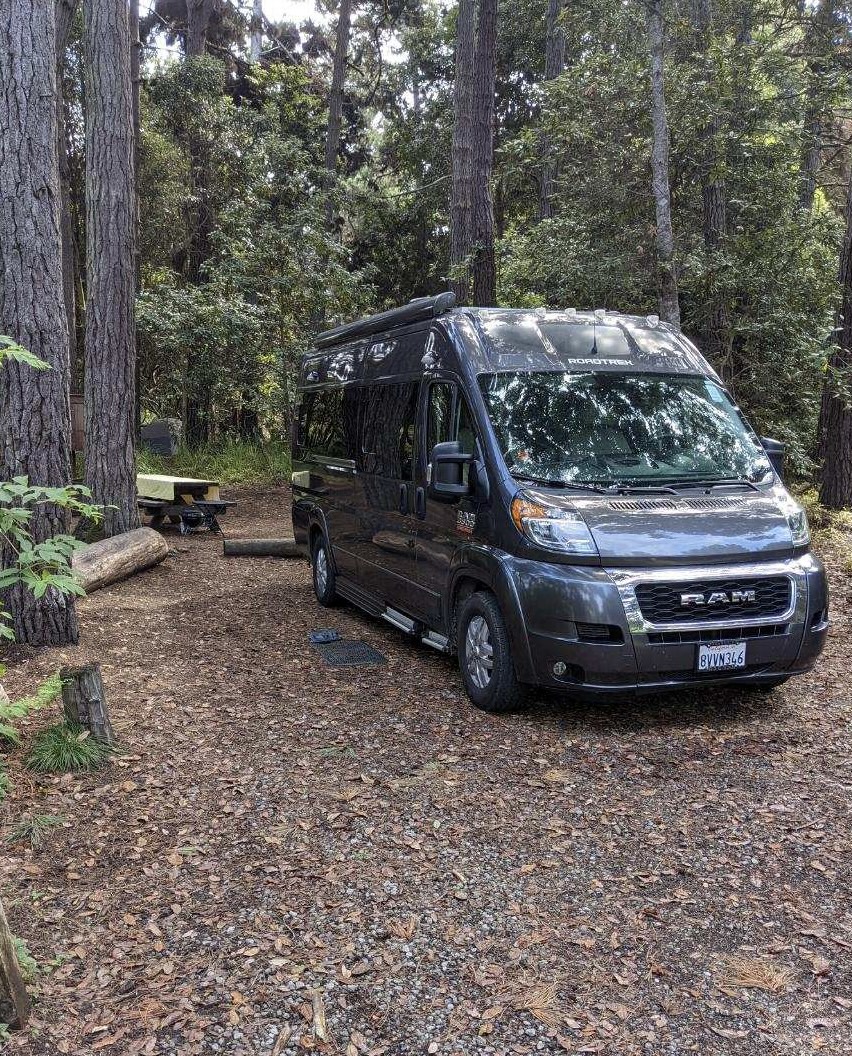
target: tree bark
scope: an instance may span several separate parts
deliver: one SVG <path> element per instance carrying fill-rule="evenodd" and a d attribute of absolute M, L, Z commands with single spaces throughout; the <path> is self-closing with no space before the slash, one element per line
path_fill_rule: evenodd
<path fill-rule="evenodd" d="M 189 56 L 199 56 L 205 54 L 207 47 L 207 38 L 210 21 L 213 13 L 214 0 L 186 0 L 187 10 L 187 28 L 185 54 Z"/>
<path fill-rule="evenodd" d="M 15 1018 L 11 1025 L 23 1028 L 28 1022 L 31 1004 L 18 964 L 12 934 L 7 921 L 1 900 L 0 903 L 0 989 L 5 990 L 12 1002 Z"/>
<path fill-rule="evenodd" d="M 131 51 L 130 65 L 132 117 L 133 163 L 134 192 L 133 201 L 134 245 L 134 298 L 141 292 L 141 277 L 139 244 L 140 228 L 139 187 L 139 163 L 141 138 L 140 96 L 141 74 L 141 52 L 139 0 L 129 0 L 129 31 Z M 135 352 L 134 357 L 135 384 L 134 399 L 134 432 L 137 445 L 141 434 L 140 367 L 138 348 L 134 335 Z"/>
<path fill-rule="evenodd" d="M 94 663 L 78 667 L 62 667 L 60 673 L 64 714 L 68 721 L 89 731 L 94 739 L 104 744 L 115 746 L 117 742 L 108 713 L 103 683 L 99 665 Z"/>
<path fill-rule="evenodd" d="M 262 6 L 262 0 L 253 0 L 253 7 L 250 28 L 250 57 L 252 62 L 258 62 L 260 59 L 262 46 L 263 13 Z"/>
<path fill-rule="evenodd" d="M 727 238 L 727 190 L 725 176 L 725 160 L 722 145 L 722 123 L 718 112 L 714 89 L 715 76 L 710 68 L 710 45 L 713 32 L 711 0 L 693 0 L 693 21 L 697 43 L 697 49 L 702 61 L 706 98 L 705 103 L 710 109 L 710 114 L 699 134 L 699 159 L 703 213 L 703 233 L 708 265 L 707 283 L 710 289 L 706 298 L 705 318 L 703 328 L 703 350 L 726 383 L 731 386 L 734 376 L 733 347 L 729 307 L 724 293 L 714 290 L 713 271 L 719 267 Z"/>
<path fill-rule="evenodd" d="M 848 185 L 845 214 L 845 232 L 840 255 L 839 278 L 842 298 L 836 322 L 839 333 L 839 340 L 829 359 L 829 368 L 823 391 L 819 427 L 819 447 L 823 465 L 820 501 L 826 506 L 836 509 L 852 507 L 852 408 L 849 391 L 852 380 L 852 174 Z"/>
<path fill-rule="evenodd" d="M 334 222 L 334 206 L 331 195 L 336 182 L 337 159 L 340 146 L 344 89 L 351 27 L 351 0 L 340 0 L 331 86 L 329 95 L 328 120 L 325 147 L 326 193 L 326 219 L 329 226 Z"/>
<path fill-rule="evenodd" d="M 563 73 L 565 61 L 565 33 L 561 18 L 563 11 L 563 0 L 548 0 L 546 23 L 546 45 L 544 79 L 545 83 L 556 79 Z M 555 183 L 558 173 L 558 165 L 553 153 L 551 138 L 544 134 L 541 144 L 541 160 L 539 198 L 539 219 L 550 219 L 553 215 L 553 196 Z"/>
<path fill-rule="evenodd" d="M 58 487 L 68 484 L 70 473 L 69 339 L 62 280 L 61 208 L 57 148 L 55 5 L 41 0 L 7 0 L 0 8 L 0 54 L 4 68 L 0 87 L 0 333 L 8 335 L 50 365 L 50 370 L 38 371 L 16 362 L 6 363 L 0 373 L 0 480 L 25 475 L 33 484 Z M 3 600 L 12 615 L 14 631 L 19 642 L 34 645 L 62 645 L 77 642 L 78 631 L 73 601 L 50 589 L 41 600 L 19 586 L 7 591 Z M 41 541 L 67 529 L 66 513 L 50 505 L 36 507 L 29 526 L 35 540 Z M 8 566 L 13 555 L 2 554 L 0 560 Z"/>
<path fill-rule="evenodd" d="M 154 566 L 163 561 L 169 552 L 168 544 L 162 535 L 150 527 L 141 527 L 130 532 L 93 543 L 74 553 L 72 563 L 74 573 L 84 590 L 89 593 Z"/>
<path fill-rule="evenodd" d="M 494 213 L 492 191 L 494 124 L 494 105 L 496 76 L 497 42 L 496 30 L 497 0 L 478 0 L 477 28 L 472 97 L 472 130 L 471 238 L 473 253 L 472 276 L 472 293 L 474 304 L 481 306 L 496 305 L 496 268 L 494 238 Z"/>
<path fill-rule="evenodd" d="M 84 0 L 84 44 L 86 60 L 86 164 L 87 280 L 85 411 L 85 479 L 96 503 L 104 506 L 103 531 L 107 537 L 138 527 L 135 460 L 136 422 L 135 315 L 135 194 L 132 98 L 130 68 L 131 45 L 126 0 Z"/>
<path fill-rule="evenodd" d="M 457 22 L 455 57 L 454 120 L 452 146 L 452 181 L 450 211 L 450 261 L 452 273 L 450 285 L 460 306 L 468 303 L 470 288 L 469 261 L 472 246 L 471 237 L 472 131 L 472 102 L 475 53 L 475 0 L 459 0 Z"/>
<path fill-rule="evenodd" d="M 656 223 L 656 243 L 658 270 L 660 315 L 661 319 L 680 329 L 680 313 L 669 178 L 669 134 L 664 85 L 664 29 L 662 9 L 662 0 L 647 0 L 646 19 L 650 65 L 652 134 L 651 164 L 652 168 L 652 189 L 655 203 Z"/>
<path fill-rule="evenodd" d="M 71 209 L 71 179 L 64 93 L 65 53 L 79 0 L 56 0 L 56 44 L 57 78 L 56 104 L 57 110 L 57 137 L 61 198 L 61 223 L 63 288 L 69 339 L 69 363 L 73 372 L 77 359 L 77 332 L 76 325 L 77 309 L 76 300 L 78 255 Z"/>

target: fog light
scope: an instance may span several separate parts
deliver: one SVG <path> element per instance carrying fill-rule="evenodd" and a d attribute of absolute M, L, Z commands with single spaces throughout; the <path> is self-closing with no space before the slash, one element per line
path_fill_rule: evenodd
<path fill-rule="evenodd" d="M 553 673 L 556 677 L 560 677 L 564 676 L 567 670 L 567 666 L 565 662 L 559 661 L 553 665 Z"/>

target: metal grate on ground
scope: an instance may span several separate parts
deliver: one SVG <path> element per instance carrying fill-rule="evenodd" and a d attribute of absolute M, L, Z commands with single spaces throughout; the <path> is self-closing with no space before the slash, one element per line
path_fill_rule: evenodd
<path fill-rule="evenodd" d="M 320 655 L 328 666 L 335 667 L 347 667 L 377 665 L 386 663 L 386 657 L 366 643 L 359 641 L 338 640 L 322 643 L 314 643 L 313 647 Z"/>

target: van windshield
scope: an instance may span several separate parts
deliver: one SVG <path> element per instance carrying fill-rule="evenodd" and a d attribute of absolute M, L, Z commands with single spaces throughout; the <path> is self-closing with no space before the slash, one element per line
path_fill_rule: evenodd
<path fill-rule="evenodd" d="M 719 385 L 705 377 L 675 374 L 626 372 L 507 372 L 479 376 L 481 388 L 506 463 L 512 475 L 539 480 L 602 485 L 625 484 L 672 484 L 678 482 L 739 479 L 755 483 L 764 479 L 772 468 L 762 446 Z"/>

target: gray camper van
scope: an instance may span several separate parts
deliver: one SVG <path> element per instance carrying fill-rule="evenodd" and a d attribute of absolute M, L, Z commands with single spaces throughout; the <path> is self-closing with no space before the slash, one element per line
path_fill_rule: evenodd
<path fill-rule="evenodd" d="M 323 606 L 345 599 L 438 650 L 457 655 L 467 692 L 476 707 L 499 712 L 517 705 L 531 684 L 574 694 L 612 695 L 718 683 L 769 688 L 811 668 L 822 648 L 828 627 L 828 597 L 823 567 L 810 552 L 807 518 L 780 480 L 783 445 L 757 438 L 704 358 L 683 335 L 653 318 L 598 312 L 458 308 L 446 293 L 324 333 L 302 363 L 293 439 L 293 523 L 295 538 L 311 562 L 316 597 Z"/>

